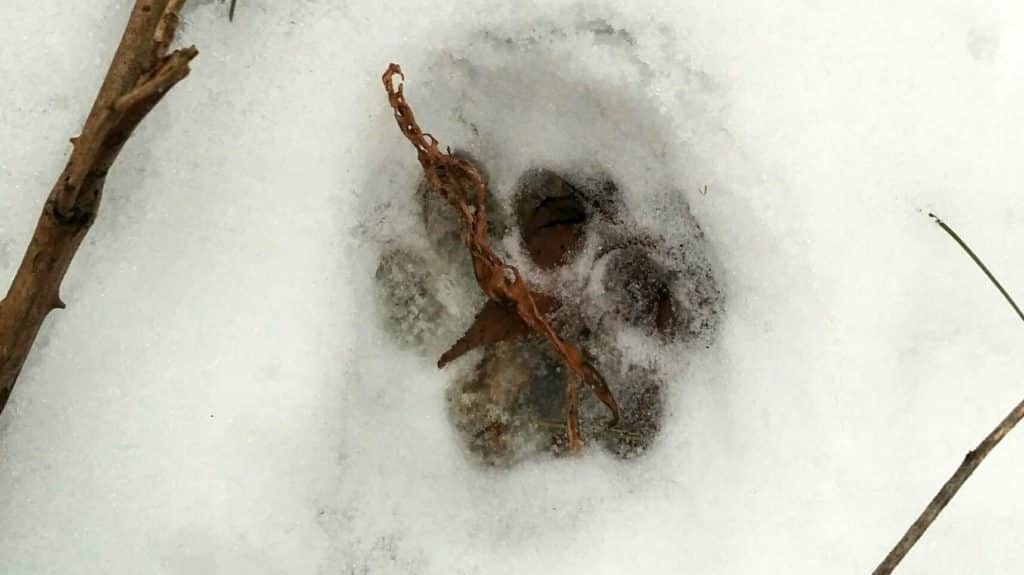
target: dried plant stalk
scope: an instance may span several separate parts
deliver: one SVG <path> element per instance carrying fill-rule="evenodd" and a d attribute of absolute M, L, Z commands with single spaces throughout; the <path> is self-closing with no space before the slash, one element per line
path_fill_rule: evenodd
<path fill-rule="evenodd" d="M 975 449 L 969 452 L 953 474 L 945 483 L 896 544 L 872 573 L 872 575 L 890 575 L 906 555 L 922 536 L 981 463 L 994 448 L 1024 417 L 1024 401 L 1021 401 L 985 438 Z"/>
<path fill-rule="evenodd" d="M 189 63 L 198 53 L 194 46 L 168 53 L 185 0 L 136 0 L 121 41 L 80 135 L 72 139 L 73 149 L 66 166 L 49 194 L 27 250 L 6 296 L 0 303 L 0 412 L 6 404 L 43 321 L 50 311 L 65 307 L 59 296 L 60 284 L 78 248 L 95 219 L 107 174 L 131 133 L 171 88 L 189 74 Z"/>
<path fill-rule="evenodd" d="M 440 150 L 438 141 L 431 135 L 423 132 L 417 123 L 413 111 L 404 98 L 403 84 L 395 85 L 395 76 L 404 79 L 400 66 L 391 63 L 382 78 L 396 120 L 403 134 L 415 147 L 429 187 L 447 201 L 459 214 L 465 243 L 472 259 L 475 277 L 482 291 L 493 301 L 514 311 L 528 328 L 542 335 L 556 351 L 570 372 L 580 379 L 609 409 L 613 415 L 612 426 L 618 421 L 619 413 L 618 405 L 605 380 L 577 348 L 562 339 L 552 327 L 538 308 L 538 301 L 549 301 L 548 297 L 531 291 L 516 268 L 503 262 L 490 246 L 487 237 L 487 221 L 485 207 L 486 185 L 478 169 L 468 160 Z M 578 451 L 580 446 L 576 383 L 575 378 L 567 377 L 566 400 L 567 431 L 569 451 Z"/>
<path fill-rule="evenodd" d="M 900 563 L 987 456 L 1024 417 L 1024 401 L 1022 399 L 982 441 L 975 449 L 969 452 L 950 478 L 944 484 L 874 571 L 871 575 L 889 575 Z M 989 280 L 998 290 L 1020 319 L 1024 322 L 1024 313 L 1015 301 L 981 259 L 953 229 L 933 213 L 929 215 L 939 227 L 951 237 L 983 272 Z"/>

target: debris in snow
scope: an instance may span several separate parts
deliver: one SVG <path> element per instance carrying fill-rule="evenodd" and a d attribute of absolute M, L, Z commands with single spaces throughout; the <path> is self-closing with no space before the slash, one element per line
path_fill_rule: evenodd
<path fill-rule="evenodd" d="M 449 153 L 441 153 L 436 138 L 421 131 L 404 97 L 402 85 L 395 87 L 394 76 L 403 76 L 400 67 L 392 63 L 384 74 L 383 81 L 396 119 L 402 132 L 416 148 L 429 186 L 451 204 L 461 216 L 464 241 L 472 256 L 475 276 L 480 287 L 492 300 L 514 308 L 519 318 L 533 330 L 543 335 L 557 351 L 566 365 L 612 412 L 612 426 L 619 419 L 619 408 L 604 379 L 581 352 L 558 335 L 539 309 L 533 294 L 516 268 L 505 263 L 490 247 L 487 236 L 488 232 L 485 201 L 486 185 L 480 173 L 472 162 Z M 569 449 L 575 453 L 579 448 L 576 380 L 567 376 L 566 381 L 567 398 L 566 403 L 567 432 Z"/>
<path fill-rule="evenodd" d="M 383 78 L 400 130 L 416 147 L 427 178 L 423 191 L 423 220 L 434 246 L 454 247 L 460 227 L 463 241 L 471 255 L 474 276 L 489 298 L 465 333 L 437 362 L 440 368 L 478 347 L 489 346 L 472 374 L 459 380 L 449 394 L 450 415 L 472 450 L 491 463 L 513 460 L 517 454 L 540 450 L 577 452 L 581 445 L 580 403 L 574 377 L 580 377 L 613 414 L 612 425 L 606 429 L 591 424 L 597 417 L 586 417 L 587 436 L 601 440 L 612 452 L 627 458 L 649 445 L 658 429 L 661 412 L 661 381 L 649 371 L 623 365 L 615 347 L 604 346 L 591 359 L 566 342 L 571 339 L 588 350 L 598 347 L 597 326 L 587 325 L 578 309 L 563 309 L 563 300 L 579 302 L 563 290 L 547 293 L 527 287 L 519 270 L 504 263 L 489 245 L 497 238 L 488 225 L 488 209 L 494 200 L 475 162 L 463 155 L 440 152 L 436 138 L 421 131 L 403 95 L 403 86 L 393 84 L 401 69 L 393 64 Z M 569 265 L 585 244 L 590 221 L 596 218 L 615 229 L 612 241 L 600 251 L 610 259 L 603 283 L 610 313 L 627 325 L 655 330 L 667 341 L 680 331 L 682 312 L 673 293 L 673 282 L 682 274 L 669 271 L 647 253 L 659 249 L 659 239 L 628 236 L 633 230 L 623 223 L 617 185 L 606 177 L 578 187 L 553 170 L 536 168 L 521 174 L 516 187 L 516 226 L 531 262 L 542 270 L 556 270 Z M 414 256 L 390 252 L 381 259 L 377 273 L 391 330 L 402 342 L 426 333 L 441 308 L 425 290 L 427 265 L 396 267 L 396 261 L 412 262 Z M 615 391 L 624 395 L 634 412 L 625 418 L 630 427 L 617 430 L 619 404 L 596 366 L 600 363 L 616 367 L 623 376 Z M 431 195 L 445 199 L 461 218 L 461 226 L 451 217 L 445 217 Z M 708 316 L 717 315 L 718 301 L 714 297 L 697 302 Z M 699 292 L 718 292 L 708 272 L 701 276 L 691 273 L 688 278 L 707 278 Z M 522 341 L 535 334 L 543 335 L 552 346 L 539 346 L 537 340 Z M 554 414 L 564 408 L 564 426 Z"/>

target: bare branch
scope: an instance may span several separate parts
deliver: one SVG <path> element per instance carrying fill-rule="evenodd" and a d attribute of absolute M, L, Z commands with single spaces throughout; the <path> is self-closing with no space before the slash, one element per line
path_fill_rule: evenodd
<path fill-rule="evenodd" d="M 189 62 L 199 53 L 193 46 L 185 49 L 175 51 L 172 55 L 164 59 L 151 77 L 114 103 L 114 112 L 125 113 L 131 109 L 149 100 L 160 97 L 181 80 L 189 74 Z"/>
<path fill-rule="evenodd" d="M 194 47 L 166 54 L 174 35 L 185 0 L 136 0 L 120 43 L 80 135 L 72 140 L 72 153 L 47 199 L 28 247 L 6 297 L 0 303 L 0 412 L 5 405 L 43 321 L 51 310 L 65 308 L 59 296 L 60 284 L 78 248 L 96 217 L 107 173 L 135 128 L 169 90 L 189 73 L 189 62 L 198 54 Z"/>

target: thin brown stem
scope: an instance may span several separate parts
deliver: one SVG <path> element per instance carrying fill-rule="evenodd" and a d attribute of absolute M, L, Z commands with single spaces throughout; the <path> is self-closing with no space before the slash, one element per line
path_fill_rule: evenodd
<path fill-rule="evenodd" d="M 977 447 L 966 455 L 963 461 L 893 548 L 874 571 L 872 575 L 887 575 L 891 573 L 921 537 L 989 453 L 1024 417 L 1024 400 L 1015 407 Z M 985 274 L 990 281 L 1000 292 L 1019 317 L 1024 321 L 1024 315 L 1017 304 L 980 258 L 954 230 L 934 214 L 928 215 L 947 233 Z"/>
<path fill-rule="evenodd" d="M 404 84 L 396 82 L 396 78 L 405 79 L 398 64 L 390 64 L 382 78 L 395 119 L 402 133 L 416 149 L 428 186 L 451 205 L 461 217 L 464 243 L 470 253 L 478 286 L 489 298 L 514 310 L 528 327 L 544 337 L 557 352 L 571 374 L 575 374 L 612 412 L 612 426 L 618 421 L 619 407 L 604 379 L 577 348 L 560 337 L 542 313 L 538 301 L 544 301 L 544 296 L 532 292 L 516 268 L 505 263 L 490 247 L 487 235 L 488 226 L 485 207 L 486 183 L 476 166 L 469 160 L 440 150 L 438 140 L 421 129 L 404 95 Z M 579 423 L 575 403 L 575 381 L 567 387 L 567 428 L 570 446 L 578 446 Z"/>
<path fill-rule="evenodd" d="M 967 454 L 960 465 L 885 558 L 873 572 L 873 575 L 889 575 L 912 548 L 990 452 L 1014 427 L 1024 416 L 1024 401 L 1021 401 L 978 446 Z"/>

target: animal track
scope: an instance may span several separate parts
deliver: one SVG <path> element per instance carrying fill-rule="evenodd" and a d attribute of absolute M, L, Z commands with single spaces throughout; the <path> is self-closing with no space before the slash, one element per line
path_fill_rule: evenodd
<path fill-rule="evenodd" d="M 590 354 L 592 363 L 605 375 L 622 408 L 622 420 L 615 428 L 607 428 L 601 403 L 585 394 L 580 405 L 582 438 L 624 458 L 636 457 L 652 444 L 661 426 L 666 378 L 653 367 L 632 364 L 615 344 L 615 330 L 634 329 L 649 337 L 652 345 L 665 347 L 710 337 L 721 309 L 721 295 L 708 266 L 673 255 L 692 252 L 695 246 L 672 250 L 656 237 L 637 233 L 621 200 L 618 186 L 609 178 L 574 179 L 548 169 L 538 168 L 525 171 L 517 180 L 513 194 L 515 224 L 509 225 L 495 194 L 489 195 L 488 215 L 497 223 L 491 229 L 493 243 L 517 237 L 525 255 L 543 274 L 557 274 L 568 268 L 584 270 L 583 285 L 596 280 L 599 287 L 587 302 L 566 285 L 555 288 L 542 303 L 553 326 L 566 338 Z M 482 353 L 465 357 L 476 364 L 453 381 L 447 393 L 450 417 L 472 454 L 491 464 L 506 464 L 540 453 L 565 449 L 565 367 L 541 339 L 516 323 L 516 315 L 487 312 L 487 306 L 464 337 L 439 360 L 442 366 L 483 344 Z M 432 324 L 444 315 L 440 298 L 432 291 L 437 271 L 428 269 L 428 258 L 395 248 L 380 258 L 376 278 L 387 330 L 398 342 L 424 350 L 434 347 L 428 341 L 437 331 Z M 447 273 L 472 276 L 459 235 L 458 220 L 434 194 L 423 194 L 419 207 L 430 246 L 440 260 L 458 259 Z M 692 281 L 700 285 L 680 286 L 680 281 Z M 583 306 L 599 310 L 597 314 L 584 312 Z M 457 285 L 472 286 L 472 281 L 457 281 Z"/>

